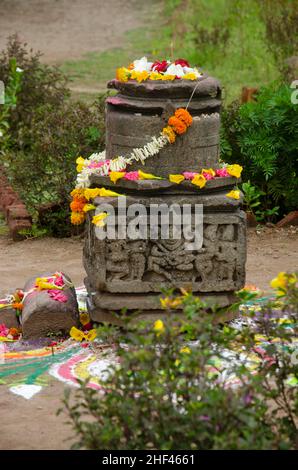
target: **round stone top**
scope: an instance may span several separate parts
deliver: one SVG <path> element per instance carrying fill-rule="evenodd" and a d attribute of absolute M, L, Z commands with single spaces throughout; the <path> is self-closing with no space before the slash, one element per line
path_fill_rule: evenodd
<path fill-rule="evenodd" d="M 221 86 L 218 80 L 205 74 L 195 80 L 177 79 L 172 81 L 152 80 L 147 80 L 139 83 L 135 80 L 129 80 L 126 82 L 122 82 L 116 79 L 109 81 L 107 85 L 108 88 L 117 90 L 122 94 L 128 96 L 144 98 L 157 98 L 170 99 L 189 98 L 194 91 L 193 97 L 195 98 L 206 97 L 219 98 L 221 94 Z"/>

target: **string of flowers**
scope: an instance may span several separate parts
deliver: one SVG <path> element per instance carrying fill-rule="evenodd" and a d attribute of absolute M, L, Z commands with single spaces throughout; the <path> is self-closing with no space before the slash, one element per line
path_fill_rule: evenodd
<path fill-rule="evenodd" d="M 144 165 L 146 160 L 151 157 L 158 154 L 168 143 L 173 144 L 176 139 L 176 135 L 183 135 L 192 124 L 192 118 L 189 112 L 186 109 L 180 108 L 176 110 L 174 115 L 169 118 L 167 126 L 162 131 L 159 137 L 153 137 L 150 142 L 149 142 L 141 148 L 134 148 L 128 157 L 119 156 L 111 160 L 107 160 L 105 157 L 105 152 L 93 154 L 87 159 L 80 157 L 76 161 L 78 174 L 76 182 L 76 188 L 82 188 L 90 186 L 90 182 L 89 178 L 91 174 L 96 174 L 100 176 L 106 176 L 111 172 L 120 172 L 125 170 L 127 166 L 139 161 Z"/>
<path fill-rule="evenodd" d="M 142 82 L 146 80 L 152 80 L 171 81 L 179 79 L 196 80 L 202 75 L 196 67 L 191 67 L 186 59 L 178 59 L 173 62 L 166 60 L 151 62 L 145 57 L 142 57 L 141 59 L 133 61 L 128 67 L 121 67 L 116 70 L 116 79 L 122 82 L 126 82 L 129 80 L 135 80 L 139 82 Z"/>
<path fill-rule="evenodd" d="M 97 197 L 119 197 L 123 195 L 111 190 L 104 188 L 76 188 L 71 192 L 72 202 L 70 203 L 71 213 L 71 222 L 75 225 L 80 225 L 85 221 L 86 213 L 97 208 L 89 201 Z M 242 170 L 242 166 L 235 164 L 231 165 L 223 164 L 222 168 L 214 169 L 204 169 L 200 172 L 194 172 L 186 171 L 181 174 L 170 174 L 168 178 L 171 183 L 180 184 L 184 181 L 189 181 L 194 185 L 201 189 L 205 187 L 207 181 L 212 180 L 217 178 L 230 177 L 240 178 Z M 115 185 L 120 178 L 129 181 L 162 179 L 164 178 L 138 170 L 129 172 L 123 171 L 111 171 L 108 176 Z M 108 215 L 104 213 L 93 217 L 92 222 L 99 227 L 104 225 L 103 221 Z M 240 199 L 240 191 L 235 189 L 226 194 L 227 198 Z"/>

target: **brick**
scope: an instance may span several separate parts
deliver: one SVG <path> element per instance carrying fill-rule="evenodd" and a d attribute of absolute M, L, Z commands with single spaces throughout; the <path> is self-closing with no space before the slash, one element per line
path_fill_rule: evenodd
<path fill-rule="evenodd" d="M 298 211 L 291 211 L 291 212 L 277 223 L 276 226 L 280 228 L 283 227 L 291 225 L 298 226 Z"/>

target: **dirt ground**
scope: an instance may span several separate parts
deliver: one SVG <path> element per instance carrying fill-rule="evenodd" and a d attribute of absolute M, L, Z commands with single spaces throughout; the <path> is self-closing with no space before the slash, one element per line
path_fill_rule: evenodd
<path fill-rule="evenodd" d="M 143 0 L 38 0 L 0 0 L 0 50 L 4 49 L 8 36 L 17 33 L 22 41 L 26 41 L 34 50 L 40 50 L 43 54 L 42 60 L 47 63 L 58 63 L 67 60 L 80 58 L 84 53 L 96 51 L 100 52 L 110 48 L 122 46 L 123 34 L 127 31 L 142 26 L 145 11 L 150 7 L 150 2 Z"/>
<path fill-rule="evenodd" d="M 0 277 L 1 281 L 0 288 L 0 296 L 11 292 L 17 287 L 22 288 L 26 280 L 44 271 L 54 271 L 61 270 L 69 274 L 76 286 L 83 285 L 85 273 L 82 263 L 82 251 L 83 241 L 79 239 L 65 239 L 43 238 L 14 242 L 6 236 L 0 236 Z M 280 229 L 265 228 L 260 231 L 249 229 L 246 283 L 255 285 L 264 290 L 268 289 L 269 281 L 280 271 L 293 271 L 298 269 L 298 228 Z"/>
<path fill-rule="evenodd" d="M 17 32 L 22 41 L 27 41 L 30 46 L 43 52 L 43 61 L 49 63 L 58 63 L 68 59 L 76 59 L 88 52 L 105 50 L 109 48 L 121 46 L 124 32 L 142 26 L 146 10 L 151 8 L 153 3 L 142 0 L 45 0 L 0 0 L 0 50 L 5 47 L 7 36 Z M 56 417 L 56 411 L 60 406 L 64 388 L 63 384 L 52 379 L 49 385 L 31 400 L 26 400 L 9 392 L 6 386 L 0 386 L 0 404 L 2 423 L 0 438 L 0 449 L 69 449 L 71 442 L 66 440 L 73 434 L 63 416 Z M 42 238 L 15 243 L 2 234 L 0 238 L 0 296 L 12 292 L 17 287 L 22 288 L 27 279 L 42 272 L 61 270 L 69 274 L 76 286 L 82 285 L 85 274 L 82 263 L 82 240 Z M 267 289 L 269 281 L 280 271 L 292 271 L 298 267 L 298 239 L 297 230 L 276 230 L 266 229 L 257 234 L 254 229 L 249 231 L 247 269 L 247 283 L 255 285 L 262 289 Z"/>
<path fill-rule="evenodd" d="M 55 412 L 61 405 L 61 400 L 65 386 L 51 378 L 50 383 L 38 394 L 30 400 L 12 394 L 5 385 L 0 387 L 0 406 L 5 425 L 0 437 L 0 449 L 69 449 L 72 441 L 73 432 L 67 424 L 65 416 L 56 417 Z M 16 286 L 22 287 L 26 279 L 43 271 L 51 271 L 62 270 L 69 274 L 76 285 L 82 285 L 85 274 L 82 263 L 82 240 L 74 239 L 60 239 L 44 238 L 19 242 L 11 242 L 7 236 L 1 236 L 0 241 L 0 266 L 1 294 L 13 291 Z M 280 271 L 292 271 L 298 268 L 298 229 L 290 228 L 286 230 L 280 230 L 266 228 L 260 232 L 250 228 L 248 238 L 247 283 L 255 285 L 262 289 L 268 289 L 268 282 Z"/>

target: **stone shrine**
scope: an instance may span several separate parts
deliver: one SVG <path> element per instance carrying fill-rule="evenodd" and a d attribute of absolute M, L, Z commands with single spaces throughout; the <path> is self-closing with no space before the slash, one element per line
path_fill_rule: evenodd
<path fill-rule="evenodd" d="M 126 205 L 143 204 L 149 214 L 152 204 L 182 205 L 188 204 L 193 208 L 200 203 L 203 207 L 203 245 L 197 249 L 186 249 L 185 239 L 149 239 L 98 239 L 92 221 L 92 214 L 88 212 L 84 253 L 84 264 L 87 275 L 85 282 L 88 292 L 88 307 L 93 321 L 119 323 L 119 319 L 112 312 L 120 312 L 124 308 L 130 313 L 139 311 L 141 316 L 150 314 L 154 318 L 161 313 L 160 299 L 162 290 L 169 288 L 190 290 L 203 300 L 223 306 L 230 305 L 234 299 L 234 292 L 244 286 L 246 253 L 246 225 L 245 214 L 241 209 L 242 199 L 233 199 L 226 196 L 239 180 L 231 176 L 209 180 L 201 190 L 188 181 L 177 184 L 169 181 L 168 175 L 219 167 L 219 140 L 221 89 L 217 79 L 204 75 L 196 81 L 176 80 L 170 83 L 158 81 L 140 83 L 131 80 L 127 82 L 111 81 L 108 86 L 118 91 L 117 95 L 108 97 L 106 101 L 106 159 L 129 155 L 133 147 L 142 147 L 165 126 L 170 115 L 178 108 L 187 108 L 194 120 L 187 133 L 177 138 L 176 142 L 163 148 L 159 154 L 147 159 L 143 167 L 139 161 L 130 166 L 129 170 L 141 170 L 164 178 L 131 181 L 120 178 L 115 185 L 108 176 L 91 175 L 91 188 L 101 187 L 110 189 L 126 196 Z M 109 202 L 118 212 L 118 197 L 96 197 L 93 202 L 96 207 Z"/>

